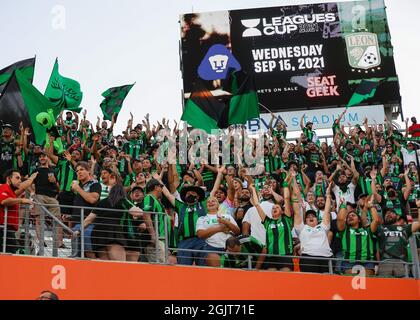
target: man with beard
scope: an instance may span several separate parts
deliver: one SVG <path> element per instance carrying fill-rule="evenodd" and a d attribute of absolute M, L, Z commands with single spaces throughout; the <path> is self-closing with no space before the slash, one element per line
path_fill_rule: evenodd
<path fill-rule="evenodd" d="M 194 263 L 200 266 L 204 266 L 206 262 L 205 259 L 206 253 L 200 252 L 204 247 L 206 243 L 204 239 L 198 238 L 196 230 L 197 219 L 207 215 L 206 199 L 204 190 L 200 187 L 193 185 L 184 184 L 181 190 L 180 195 L 181 201 L 176 198 L 164 185 L 163 188 L 163 193 L 175 209 L 178 214 L 178 244 L 177 263 L 184 265 L 191 265 Z M 222 179 L 225 167 L 223 166 L 219 168 L 214 188 L 210 193 L 210 197 L 214 197 Z M 182 249 L 197 250 L 194 252 L 186 251 Z M 173 190 L 176 189 L 173 185 L 169 187 Z M 154 178 L 159 179 L 155 173 Z"/>
<path fill-rule="evenodd" d="M 169 233 L 171 226 L 169 217 L 164 218 L 166 214 L 165 209 L 162 203 L 162 196 L 164 185 L 160 178 L 156 173 L 153 178 L 148 181 L 146 185 L 146 195 L 143 201 L 144 218 L 151 240 L 146 249 L 147 259 L 150 262 L 158 262 L 163 263 L 165 260 L 165 245 L 164 241 L 165 237 L 165 222 Z M 164 213 L 157 216 L 151 213 Z M 156 251 L 156 243 L 157 242 L 158 248 Z M 156 235 L 156 228 L 158 232 Z M 156 224 L 156 219 L 157 221 L 157 227 Z"/>
<path fill-rule="evenodd" d="M 411 224 L 406 224 L 403 218 L 392 209 L 387 209 L 385 214 L 384 225 L 380 225 L 377 230 L 376 234 L 379 244 L 379 250 L 381 262 L 379 263 L 378 275 L 386 277 L 403 277 L 407 274 L 404 266 L 404 262 L 407 262 L 407 244 L 408 246 L 410 236 L 414 233 L 420 230 L 420 222 L 415 222 Z M 420 200 L 416 200 L 417 208 L 420 208 Z"/>
<path fill-rule="evenodd" d="M 35 189 L 36 201 L 43 205 L 47 205 L 46 209 L 54 215 L 58 219 L 61 221 L 61 216 L 59 204 L 57 197 L 59 191 L 59 187 L 54 170 L 50 168 L 48 156 L 45 152 L 41 151 L 39 158 L 39 167 L 34 171 L 39 173 L 35 181 Z M 44 239 L 40 239 L 41 221 L 40 217 L 42 208 L 41 205 L 35 205 L 34 216 L 35 214 L 36 230 L 36 235 L 41 246 L 45 244 Z M 57 223 L 57 248 L 65 248 L 63 241 L 63 234 L 62 227 Z"/>
<path fill-rule="evenodd" d="M 238 198 L 239 204 L 234 213 L 234 218 L 238 225 L 241 230 L 242 230 L 242 222 L 244 217 L 249 209 L 254 206 L 250 203 L 251 195 L 251 191 L 247 188 L 243 188 L 245 189 L 242 189 Z"/>
<path fill-rule="evenodd" d="M 328 180 L 333 183 L 333 191 L 335 195 L 335 199 L 339 199 L 344 198 L 345 202 L 356 203 L 355 199 L 354 194 L 357 182 L 359 178 L 359 174 L 355 167 L 353 158 L 351 158 L 351 164 L 350 169 L 353 175 L 352 181 L 349 181 L 349 179 L 346 175 L 344 170 L 342 170 L 342 166 L 339 162 L 336 169 Z M 338 173 L 338 178 L 336 182 L 333 180 Z"/>
<path fill-rule="evenodd" d="M 377 169 L 369 164 L 363 166 L 363 177 L 361 174 L 358 180 L 358 193 L 364 194 L 371 195 L 373 194 L 372 185 L 372 180 L 373 180 L 372 176 L 374 176 L 374 179 L 375 183 L 379 183 L 382 184 L 387 171 L 387 161 L 385 157 L 384 160 L 383 166 L 379 173 L 379 176 L 377 173 Z"/>
<path fill-rule="evenodd" d="M 81 160 L 81 153 L 79 150 L 75 150 L 70 154 L 66 151 L 60 156 L 54 155 L 52 146 L 50 148 L 45 150 L 45 151 L 51 160 L 56 166 L 57 175 L 57 179 L 59 183 L 59 187 L 60 192 L 57 199 L 60 205 L 73 206 L 74 194 L 71 188 L 73 180 L 77 180 L 76 172 L 74 168 L 77 162 Z M 72 210 L 71 208 L 66 208 L 62 207 L 61 210 L 63 221 L 67 221 L 71 218 Z M 52 140 L 50 139 L 51 143 L 49 144 L 52 145 Z"/>
<path fill-rule="evenodd" d="M 5 217 L 5 210 L 7 207 L 7 221 L 6 244 L 6 252 L 11 253 L 16 253 L 17 249 L 17 244 L 15 232 L 19 230 L 19 205 L 24 204 L 32 204 L 32 201 L 29 199 L 18 197 L 23 194 L 26 189 L 30 187 L 39 173 L 32 174 L 31 177 L 24 182 L 21 182 L 21 176 L 19 170 L 10 169 L 4 172 L 3 179 L 7 182 L 0 185 L 0 244 L 3 245 L 3 241 Z"/>
<path fill-rule="evenodd" d="M 381 195 L 376 195 L 375 197 L 380 204 L 381 204 L 382 212 L 386 212 L 387 209 L 392 209 L 400 216 L 405 217 L 407 214 L 407 208 L 406 204 L 411 192 L 411 182 L 408 176 L 409 170 L 406 170 L 404 175 L 406 186 L 402 195 L 401 191 L 396 189 L 389 178 L 385 178 L 384 184 L 385 192 Z"/>
<path fill-rule="evenodd" d="M 313 122 L 310 121 L 306 123 L 305 127 L 304 124 L 304 119 L 306 115 L 304 114 L 303 114 L 300 121 L 300 126 L 305 136 L 307 137 L 308 141 L 308 142 L 312 142 L 318 145 L 319 145 L 319 140 L 314 130 L 313 129 Z"/>
<path fill-rule="evenodd" d="M 5 172 L 9 169 L 12 169 L 16 160 L 15 154 L 16 150 L 15 139 L 13 133 L 13 127 L 9 124 L 4 124 L 2 128 L 2 137 L 0 141 L 0 172 Z M 0 178 L 0 183 L 5 182 L 1 176 Z"/>

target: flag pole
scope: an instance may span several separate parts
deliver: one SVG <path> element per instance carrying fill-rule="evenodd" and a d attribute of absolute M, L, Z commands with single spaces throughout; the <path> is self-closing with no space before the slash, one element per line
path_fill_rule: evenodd
<path fill-rule="evenodd" d="M 257 103 L 267 111 L 272 114 L 274 113 L 265 106 L 259 102 Z M 282 121 L 287 128 L 287 125 L 285 121 L 284 121 L 280 115 L 275 116 Z"/>

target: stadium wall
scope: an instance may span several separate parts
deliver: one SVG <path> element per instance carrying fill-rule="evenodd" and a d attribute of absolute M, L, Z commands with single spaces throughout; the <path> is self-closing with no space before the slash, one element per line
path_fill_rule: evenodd
<path fill-rule="evenodd" d="M 332 275 L 235 270 L 229 269 L 202 268 L 134 263 L 106 262 L 75 259 L 69 259 L 0 255 L 0 300 L 34 300 L 42 290 L 55 291 L 61 300 L 76 299 L 157 300 L 174 300 L 178 299 L 199 300 L 240 300 L 321 299 L 325 300 L 338 299 L 358 299 L 362 300 L 379 299 L 395 300 L 399 299 L 420 300 L 420 281 L 412 279 L 363 278 Z"/>

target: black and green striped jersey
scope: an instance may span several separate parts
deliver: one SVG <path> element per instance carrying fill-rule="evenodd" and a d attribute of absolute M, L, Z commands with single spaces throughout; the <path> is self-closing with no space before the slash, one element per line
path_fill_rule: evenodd
<path fill-rule="evenodd" d="M 56 167 L 58 180 L 60 188 L 60 191 L 67 191 L 67 192 L 71 191 L 71 186 L 73 181 L 78 179 L 75 171 L 71 163 L 65 159 L 60 159 L 58 162 Z"/>
<path fill-rule="evenodd" d="M 102 200 L 108 197 L 109 195 L 109 191 L 110 187 L 101 182 L 100 181 L 101 187 L 100 201 L 101 200 Z"/>
<path fill-rule="evenodd" d="M 266 230 L 266 240 L 267 254 L 284 255 L 291 255 L 293 251 L 292 226 L 292 218 L 284 215 L 280 218 L 275 220 L 266 216 L 265 220 L 261 223 L 263 223 Z"/>
<path fill-rule="evenodd" d="M 377 157 L 375 153 L 371 151 L 365 151 L 362 156 L 362 163 L 365 164 L 376 164 Z"/>
<path fill-rule="evenodd" d="M 367 193 L 365 194 L 371 195 L 373 194 L 371 185 L 372 181 L 371 177 L 359 176 L 358 182 L 358 186 L 360 187 L 362 193 Z M 382 184 L 383 183 L 383 179 L 379 172 L 376 178 L 376 183 Z"/>
<path fill-rule="evenodd" d="M 167 216 L 167 215 L 161 202 L 151 194 L 147 194 L 144 199 L 143 204 L 143 210 L 147 212 L 152 212 L 165 213 L 164 215 L 159 213 L 158 218 L 158 227 L 157 225 L 159 239 L 160 238 L 165 238 L 165 218 L 167 224 L 168 232 L 170 232 L 171 226 L 170 220 L 169 217 L 164 217 Z M 151 218 L 154 225 L 156 220 L 156 217 L 152 213 Z"/>
<path fill-rule="evenodd" d="M 314 141 L 313 140 L 315 136 L 315 131 L 311 130 L 306 127 L 304 127 L 303 130 L 304 135 L 306 136 L 309 141 L 316 142 Z"/>
<path fill-rule="evenodd" d="M 207 215 L 206 201 L 199 202 L 192 206 L 187 205 L 187 204 L 176 199 L 175 204 L 176 211 L 178 214 L 179 220 L 178 225 L 178 234 L 179 240 L 187 239 L 196 236 L 196 227 L 197 221 L 199 217 Z"/>
<path fill-rule="evenodd" d="M 129 142 L 125 143 L 123 147 L 123 151 L 127 154 L 131 156 L 132 159 L 139 159 L 141 154 L 143 153 L 145 147 L 142 141 L 143 140 L 130 140 Z"/>
<path fill-rule="evenodd" d="M 276 130 L 278 129 L 273 129 L 272 131 L 272 135 L 273 137 L 278 139 L 278 140 L 282 139 L 286 139 L 287 132 L 288 131 L 284 129 Z"/>
<path fill-rule="evenodd" d="M 373 259 L 375 250 L 374 249 L 373 236 L 369 226 L 364 228 L 357 228 L 357 229 L 346 226 L 345 230 L 339 232 L 339 236 L 342 240 L 342 244 L 343 258 L 351 261 L 360 260 L 364 261 Z"/>
<path fill-rule="evenodd" d="M 220 266 L 227 268 L 248 268 L 249 262 L 247 253 L 261 254 L 264 247 L 264 245 L 255 238 L 251 236 L 239 236 L 238 239 L 241 244 L 240 252 L 244 255 L 238 255 L 240 254 L 235 255 L 228 252 L 221 256 L 220 261 Z M 251 256 L 251 264 L 254 269 L 256 264 L 258 257 L 256 256 Z"/>
<path fill-rule="evenodd" d="M 278 170 L 279 168 L 283 168 L 284 166 L 284 164 L 281 156 L 277 154 L 273 156 L 274 155 L 270 154 L 265 156 L 264 157 L 264 164 L 265 172 L 268 173 L 272 173 Z"/>
<path fill-rule="evenodd" d="M 379 244 L 379 249 L 381 260 L 388 259 L 399 259 L 407 261 L 407 246 L 409 242 L 409 239 L 412 234 L 412 224 L 403 226 L 397 225 L 379 225 L 376 234 Z"/>

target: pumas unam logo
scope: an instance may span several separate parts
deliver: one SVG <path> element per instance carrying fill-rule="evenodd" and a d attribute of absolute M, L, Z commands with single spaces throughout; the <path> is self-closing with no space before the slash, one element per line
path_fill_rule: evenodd
<path fill-rule="evenodd" d="M 198 67 L 198 74 L 202 79 L 207 80 L 225 79 L 227 75 L 229 69 L 237 71 L 241 70 L 241 66 L 237 60 L 233 55 L 225 46 L 220 44 L 216 44 L 211 47 L 210 48 Z"/>
<path fill-rule="evenodd" d="M 379 48 L 379 44 L 378 39 L 376 34 L 367 32 L 356 33 L 345 35 L 348 56 L 348 60 L 351 67 L 361 69 L 367 70 L 379 66 L 381 63 L 381 58 Z"/>
<path fill-rule="evenodd" d="M 336 13 L 320 13 L 318 14 L 313 14 L 297 15 L 280 17 L 247 19 L 241 20 L 241 24 L 246 28 L 243 32 L 242 37 L 255 37 L 264 35 L 268 36 L 288 34 L 295 32 L 307 32 L 299 30 L 299 25 L 319 23 L 330 23 L 336 21 Z"/>

